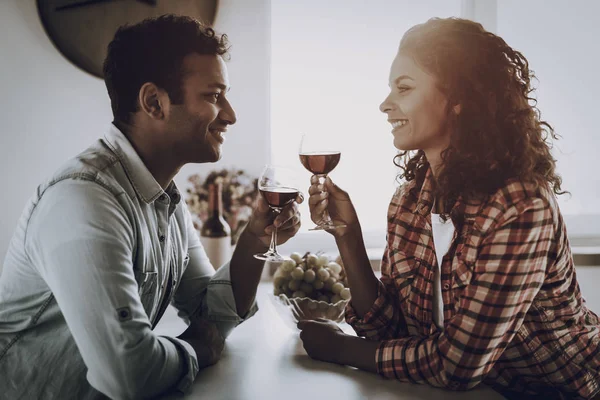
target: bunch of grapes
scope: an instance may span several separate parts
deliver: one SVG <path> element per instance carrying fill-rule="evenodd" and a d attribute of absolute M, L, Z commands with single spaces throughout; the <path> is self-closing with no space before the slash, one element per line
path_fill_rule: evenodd
<path fill-rule="evenodd" d="M 274 275 L 274 294 L 277 296 L 283 294 L 290 298 L 303 298 L 307 297 L 316 300 L 334 304 L 341 300 L 348 300 L 351 296 L 344 271 L 340 263 L 331 261 L 326 255 L 318 255 L 308 252 L 303 256 L 299 253 L 295 252 L 290 255 L 291 259 L 285 261 L 279 266 Z"/>

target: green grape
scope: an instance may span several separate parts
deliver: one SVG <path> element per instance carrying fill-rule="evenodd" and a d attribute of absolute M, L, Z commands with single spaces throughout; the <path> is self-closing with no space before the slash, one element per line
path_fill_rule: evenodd
<path fill-rule="evenodd" d="M 322 255 L 318 257 L 316 264 L 316 266 L 321 267 L 322 267 L 328 264 L 329 260 L 328 256 Z"/>
<path fill-rule="evenodd" d="M 324 283 L 325 290 L 326 289 L 331 291 L 333 286 L 337 281 L 334 277 L 329 277 Z"/>
<path fill-rule="evenodd" d="M 315 271 L 313 270 L 308 270 L 304 272 L 304 276 L 303 279 L 308 283 L 314 282 L 316 277 Z"/>
<path fill-rule="evenodd" d="M 290 259 L 291 260 L 285 260 L 279 268 L 281 270 L 285 272 L 290 272 L 296 267 L 296 263 L 295 261 Z"/>
<path fill-rule="evenodd" d="M 293 271 L 292 269 L 291 275 L 293 279 L 299 280 L 303 279 L 304 275 L 304 270 L 300 267 L 296 267 Z"/>
<path fill-rule="evenodd" d="M 279 296 L 280 294 L 284 293 L 280 287 L 275 287 L 274 290 L 274 294 L 275 296 Z"/>
<path fill-rule="evenodd" d="M 339 295 L 342 299 L 347 300 L 351 298 L 350 288 L 345 288 L 340 291 Z"/>
<path fill-rule="evenodd" d="M 284 285 L 285 285 L 286 281 L 287 281 L 284 277 L 280 276 L 276 276 L 275 278 L 274 276 L 274 286 L 276 287 L 280 287 Z"/>
<path fill-rule="evenodd" d="M 306 295 L 303 291 L 297 290 L 292 295 L 293 298 L 301 298 L 306 297 Z"/>
<path fill-rule="evenodd" d="M 317 275 L 320 280 L 324 282 L 327 281 L 328 278 L 329 280 L 330 274 L 327 270 L 323 268 L 319 268 L 317 271 Z"/>
<path fill-rule="evenodd" d="M 301 283 L 300 286 L 300 290 L 306 293 L 306 294 L 310 294 L 313 290 L 313 286 L 311 284 L 307 283 Z"/>
<path fill-rule="evenodd" d="M 319 301 L 323 301 L 328 303 L 330 299 L 329 298 L 327 295 L 321 295 L 316 299 Z"/>
<path fill-rule="evenodd" d="M 289 289 L 293 291 L 297 291 L 300 287 L 301 283 L 301 281 L 297 280 L 293 280 L 288 283 L 288 285 Z"/>
<path fill-rule="evenodd" d="M 302 256 L 301 254 L 297 252 L 294 252 L 290 254 L 290 258 L 296 262 L 298 264 L 302 262 Z"/>
<path fill-rule="evenodd" d="M 323 289 L 324 285 L 323 281 L 319 280 L 315 280 L 313 283 L 313 287 L 317 290 Z"/>
<path fill-rule="evenodd" d="M 335 304 L 336 303 L 342 300 L 342 298 L 338 295 L 337 294 L 331 297 L 331 303 Z"/>
<path fill-rule="evenodd" d="M 342 270 L 342 266 L 335 262 L 329 262 L 327 265 L 328 268 L 337 275 L 339 275 Z"/>
<path fill-rule="evenodd" d="M 337 282 L 332 285 L 331 290 L 334 294 L 338 294 L 344 289 L 344 285 L 340 282 Z"/>
<path fill-rule="evenodd" d="M 306 259 L 307 265 L 312 266 L 316 265 L 318 258 L 317 256 L 311 253 L 307 255 Z"/>

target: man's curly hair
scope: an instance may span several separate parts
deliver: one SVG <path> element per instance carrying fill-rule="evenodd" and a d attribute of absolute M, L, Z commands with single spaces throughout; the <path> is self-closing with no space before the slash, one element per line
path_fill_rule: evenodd
<path fill-rule="evenodd" d="M 448 98 L 447 112 L 451 138 L 449 147 L 441 153 L 442 165 L 436 176 L 436 194 L 445 200 L 444 209 L 447 213 L 460 195 L 464 200 L 484 198 L 494 193 L 505 184 L 507 179 L 515 178 L 538 185 L 547 185 L 557 194 L 561 194 L 561 178 L 555 171 L 555 160 L 551 154 L 551 140 L 558 138 L 551 126 L 543 120 L 532 95 L 533 89 L 531 82 L 535 77 L 523 55 L 509 46 L 503 39 L 485 30 L 481 24 L 468 20 L 456 18 L 433 18 L 424 23 L 413 27 L 404 34 L 399 47 L 399 51 L 412 57 L 420 67 L 435 77 L 439 88 Z M 428 165 L 425 154 L 422 150 L 400 152 L 393 161 L 402 169 L 399 179 L 423 181 Z M 456 114 L 452 108 L 460 104 L 460 113 Z"/>
<path fill-rule="evenodd" d="M 184 58 L 188 55 L 194 53 L 202 55 L 218 55 L 227 58 L 229 46 L 227 35 L 217 35 L 212 28 L 191 17 L 168 14 L 159 17 L 146 19 L 139 23 L 120 27 L 108 47 L 103 69 L 104 80 L 107 88 L 115 121 L 129 122 L 132 114 L 137 111 L 139 90 L 145 83 L 150 82 L 165 90 L 174 104 L 182 104 L 184 95 L 182 86 L 183 72 L 182 66 Z"/>

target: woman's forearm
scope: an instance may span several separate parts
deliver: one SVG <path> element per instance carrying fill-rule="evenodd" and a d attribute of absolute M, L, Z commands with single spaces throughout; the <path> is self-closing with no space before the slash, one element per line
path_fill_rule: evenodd
<path fill-rule="evenodd" d="M 376 352 L 381 342 L 375 341 L 371 341 L 364 338 L 352 336 L 345 336 L 342 341 L 343 350 L 340 354 L 339 364 L 352 366 L 365 371 L 376 373 L 377 371 Z"/>
<path fill-rule="evenodd" d="M 358 225 L 341 237 L 336 237 L 336 241 L 338 249 L 343 262 L 352 296 L 352 303 L 355 310 L 359 317 L 363 317 L 369 310 L 377 298 L 378 288 L 379 282 L 372 269 L 366 251 L 360 225 Z"/>

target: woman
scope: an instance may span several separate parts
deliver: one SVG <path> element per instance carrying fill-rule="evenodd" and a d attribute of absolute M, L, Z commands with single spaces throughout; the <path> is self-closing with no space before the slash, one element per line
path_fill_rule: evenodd
<path fill-rule="evenodd" d="M 454 390 L 466 390 L 485 382 L 511 398 L 600 398 L 600 320 L 587 308 L 579 290 L 565 226 L 554 195 L 563 194 L 548 140 L 556 137 L 551 126 L 544 122 L 530 99 L 532 74 L 524 56 L 477 23 L 459 18 L 432 19 L 409 30 L 403 37 L 389 77 L 390 93 L 380 107 L 391 123 L 394 146 L 401 151 L 396 161 L 406 182 L 396 192 L 389 207 L 387 245 L 379 281 L 369 266 L 358 218 L 348 195 L 328 179 L 323 185 L 313 176 L 309 203 L 313 221 L 317 222 L 326 208 L 334 221 L 348 226 L 329 232 L 334 236 L 344 264 L 352 296 L 345 317 L 360 337 L 344 335 L 335 325 L 321 320 L 298 323 L 305 348 L 312 358 L 349 365 L 402 381 L 423 383 Z"/>

